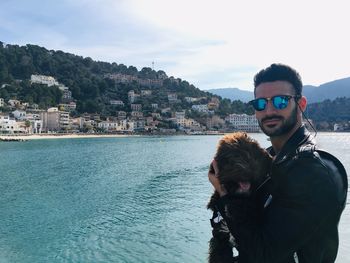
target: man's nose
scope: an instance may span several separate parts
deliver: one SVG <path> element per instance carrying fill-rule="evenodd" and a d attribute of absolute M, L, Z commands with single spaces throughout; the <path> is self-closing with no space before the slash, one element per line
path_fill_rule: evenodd
<path fill-rule="evenodd" d="M 275 112 L 276 110 L 276 109 L 273 104 L 272 101 L 273 100 L 268 100 L 266 105 L 265 112 L 267 113 L 271 112 Z"/>

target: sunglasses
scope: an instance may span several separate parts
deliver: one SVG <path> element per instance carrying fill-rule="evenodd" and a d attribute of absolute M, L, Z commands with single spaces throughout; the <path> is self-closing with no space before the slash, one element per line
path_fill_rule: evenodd
<path fill-rule="evenodd" d="M 302 96 L 298 95 L 294 96 L 290 95 L 279 95 L 269 98 L 261 98 L 255 99 L 249 102 L 254 108 L 257 111 L 262 111 L 266 109 L 269 100 L 270 101 L 271 100 L 273 105 L 275 109 L 280 110 L 285 109 L 288 105 L 289 102 L 291 98 L 295 98 L 298 99 Z"/>

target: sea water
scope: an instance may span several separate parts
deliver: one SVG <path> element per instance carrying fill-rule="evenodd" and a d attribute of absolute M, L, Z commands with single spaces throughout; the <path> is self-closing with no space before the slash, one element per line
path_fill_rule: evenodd
<path fill-rule="evenodd" d="M 206 262 L 208 243 L 211 236 L 211 229 L 209 221 L 211 214 L 206 208 L 206 204 L 212 192 L 212 188 L 207 178 L 208 166 L 214 154 L 220 136 L 175 136 L 171 137 L 136 137 L 35 140 L 23 142 L 0 143 L 0 262 L 123 262 L 127 263 L 156 262 Z M 322 148 L 327 149 L 341 160 L 349 173 L 350 167 L 350 133 L 319 133 L 317 138 Z M 344 212 L 339 226 L 340 234 L 340 246 L 337 263 L 350 262 L 350 205 Z M 251 134 L 265 147 L 269 145 L 266 136 L 262 134 Z"/>

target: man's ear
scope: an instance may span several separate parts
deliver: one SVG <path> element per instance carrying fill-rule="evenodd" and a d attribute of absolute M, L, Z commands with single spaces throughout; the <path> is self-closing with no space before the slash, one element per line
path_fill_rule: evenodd
<path fill-rule="evenodd" d="M 297 102 L 301 110 L 304 112 L 306 108 L 307 104 L 307 100 L 305 96 L 301 96 L 301 97 Z"/>

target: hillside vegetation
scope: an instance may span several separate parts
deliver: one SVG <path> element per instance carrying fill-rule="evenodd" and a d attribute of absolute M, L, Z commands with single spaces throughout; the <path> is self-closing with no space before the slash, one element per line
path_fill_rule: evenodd
<path fill-rule="evenodd" d="M 150 109 L 151 103 L 166 104 L 168 99 L 167 95 L 172 92 L 176 93 L 180 103 L 172 105 L 172 110 L 187 110 L 191 104 L 185 103 L 184 97 L 190 97 L 203 98 L 203 103 L 207 102 L 216 95 L 200 90 L 193 85 L 184 80 L 168 77 L 163 70 L 155 71 L 148 67 L 144 67 L 140 70 L 133 66 L 128 66 L 121 64 L 95 61 L 88 57 L 83 57 L 60 51 L 49 50 L 35 45 L 20 46 L 16 45 L 6 45 L 0 42 L 0 83 L 2 87 L 0 91 L 0 97 L 6 101 L 10 99 L 17 99 L 37 104 L 42 108 L 54 106 L 61 102 L 61 91 L 55 87 L 49 87 L 39 84 L 33 84 L 29 81 L 32 74 L 51 76 L 69 88 L 77 104 L 77 113 L 100 113 L 104 115 L 113 115 L 117 107 L 110 105 L 110 100 L 117 99 L 127 103 L 127 93 L 133 89 L 137 94 L 143 89 L 152 89 L 152 95 L 141 100 L 144 110 Z M 221 105 L 217 112 L 221 116 L 236 112 L 253 114 L 253 110 L 247 105 L 238 101 L 233 103 L 223 99 Z M 105 76 L 109 74 L 122 74 L 135 77 L 142 80 L 161 80 L 163 85 L 143 85 L 135 81 L 128 83 L 117 83 L 112 79 Z M 130 110 L 127 105 L 125 111 Z"/>

